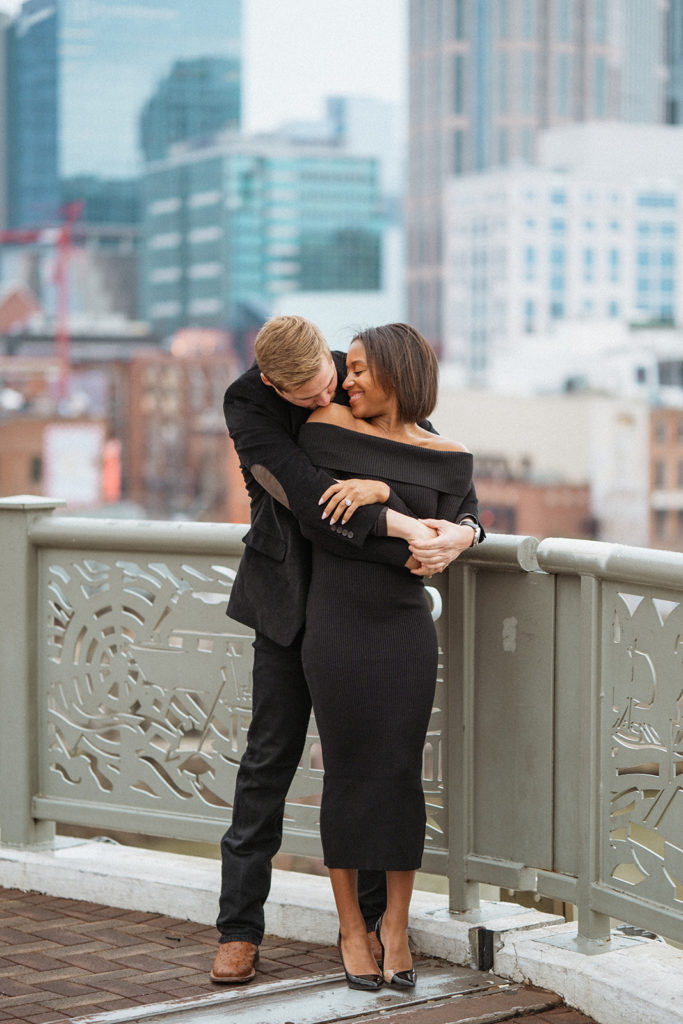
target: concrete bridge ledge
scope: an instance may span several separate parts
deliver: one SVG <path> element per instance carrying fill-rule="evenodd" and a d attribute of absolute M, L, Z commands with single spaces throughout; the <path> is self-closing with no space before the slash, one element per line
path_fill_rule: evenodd
<path fill-rule="evenodd" d="M 411 937 L 417 950 L 458 964 L 492 968 L 495 974 L 514 982 L 525 982 L 560 994 L 567 1003 L 604 1024 L 683 1024 L 683 951 L 658 941 L 625 939 L 615 934 L 607 952 L 589 956 L 576 948 L 576 925 L 564 923 L 562 918 L 506 903 L 483 902 L 479 909 L 461 914 L 449 914 L 444 895 L 417 891 L 411 907 Z M 220 880 L 220 863 L 211 859 L 139 849 L 97 840 L 84 841 L 59 838 L 47 846 L 25 848 L 0 845 L 0 886 L 181 918 L 209 925 L 215 921 Z M 336 911 L 327 878 L 275 870 L 266 913 L 266 932 L 283 937 L 331 944 L 336 941 Z"/>

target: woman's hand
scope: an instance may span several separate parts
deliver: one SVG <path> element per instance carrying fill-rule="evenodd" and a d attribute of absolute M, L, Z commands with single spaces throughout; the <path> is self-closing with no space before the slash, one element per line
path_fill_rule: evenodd
<path fill-rule="evenodd" d="M 442 571 L 465 550 L 473 545 L 474 535 L 471 527 L 458 525 L 446 520 L 435 520 L 429 519 L 421 522 L 430 529 L 431 536 L 424 540 L 420 539 L 409 544 L 412 555 L 420 562 L 420 568 L 412 570 L 414 574 L 428 576 Z"/>
<path fill-rule="evenodd" d="M 377 503 L 384 504 L 390 497 L 390 488 L 385 482 L 353 478 L 348 480 L 338 480 L 326 490 L 319 500 L 319 504 L 327 503 L 322 515 L 322 520 L 331 515 L 330 522 L 334 523 L 341 517 L 342 524 L 348 522 L 357 508 L 361 506 Z"/>

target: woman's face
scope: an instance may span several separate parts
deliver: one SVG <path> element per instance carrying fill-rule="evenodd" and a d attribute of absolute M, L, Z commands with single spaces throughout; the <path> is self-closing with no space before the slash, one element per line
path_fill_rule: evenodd
<path fill-rule="evenodd" d="M 394 396 L 383 389 L 376 381 L 368 365 L 364 346 L 360 340 L 356 339 L 350 345 L 347 355 L 347 375 L 343 383 L 343 387 L 347 393 L 353 417 L 366 419 L 379 415 L 388 411 L 394 402 Z"/>

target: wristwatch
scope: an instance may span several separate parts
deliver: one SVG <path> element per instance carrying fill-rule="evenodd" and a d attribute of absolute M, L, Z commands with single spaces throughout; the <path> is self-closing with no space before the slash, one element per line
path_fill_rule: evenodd
<path fill-rule="evenodd" d="M 468 518 L 460 521 L 458 525 L 463 525 L 471 528 L 474 533 L 474 538 L 471 547 L 475 546 L 479 543 L 481 536 L 481 528 L 478 522 L 472 519 Z"/>

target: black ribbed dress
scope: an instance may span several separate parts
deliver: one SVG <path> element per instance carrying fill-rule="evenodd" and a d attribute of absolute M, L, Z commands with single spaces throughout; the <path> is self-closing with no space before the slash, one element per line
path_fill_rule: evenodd
<path fill-rule="evenodd" d="M 325 864 L 333 868 L 406 870 L 419 869 L 423 852 L 426 820 L 422 778 L 422 753 L 434 696 L 438 655 L 436 634 L 422 577 L 412 575 L 407 569 L 361 558 L 343 557 L 327 548 L 330 532 L 328 524 L 306 532 L 313 543 L 313 561 L 302 653 L 322 748 L 325 769 L 320 824 Z M 442 451 L 398 442 L 316 421 L 303 426 L 298 441 L 314 463 L 339 478 L 358 477 L 384 480 L 417 517 L 454 520 L 471 485 L 472 456 L 465 452 Z"/>

